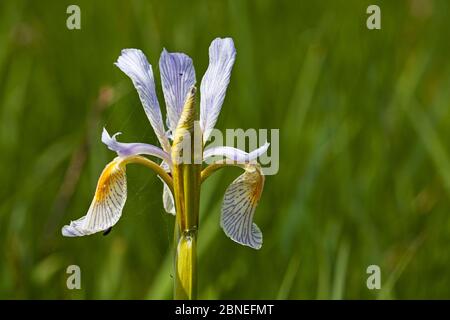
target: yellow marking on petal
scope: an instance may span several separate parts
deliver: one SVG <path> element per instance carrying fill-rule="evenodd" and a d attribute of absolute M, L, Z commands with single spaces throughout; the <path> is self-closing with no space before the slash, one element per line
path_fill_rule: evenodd
<path fill-rule="evenodd" d="M 125 171 L 121 164 L 121 159 L 115 159 L 106 166 L 103 171 L 98 181 L 96 190 L 95 195 L 95 201 L 102 202 L 106 198 L 112 187 L 119 181 L 124 179 Z"/>
<path fill-rule="evenodd" d="M 246 168 L 246 178 L 245 178 L 252 187 L 248 189 L 249 194 L 248 195 L 253 206 L 256 206 L 260 200 L 264 185 L 265 180 L 264 176 L 261 172 L 259 165 L 247 165 Z"/>

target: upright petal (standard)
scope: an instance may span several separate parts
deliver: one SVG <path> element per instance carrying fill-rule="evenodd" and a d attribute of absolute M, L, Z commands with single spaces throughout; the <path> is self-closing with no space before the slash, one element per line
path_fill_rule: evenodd
<path fill-rule="evenodd" d="M 182 53 L 170 53 L 164 49 L 160 58 L 159 65 L 164 96 L 166 102 L 168 125 L 169 129 L 173 132 L 175 130 L 182 112 L 186 97 L 189 91 L 196 83 L 195 71 L 193 65 L 192 59 L 188 56 Z"/>
<path fill-rule="evenodd" d="M 137 91 L 146 114 L 161 144 L 162 148 L 166 151 L 170 151 L 170 145 L 166 135 L 159 104 L 156 94 L 154 79 L 152 68 L 143 52 L 137 49 L 123 49 L 115 65 L 121 69 L 126 75 L 130 77 Z"/>
<path fill-rule="evenodd" d="M 217 121 L 226 93 L 227 88 L 231 77 L 231 72 L 235 59 L 236 52 L 232 38 L 216 38 L 211 44 L 209 48 L 209 65 L 207 70 L 202 79 L 200 90 L 201 101 L 200 102 L 200 125 L 203 132 L 203 141 L 206 142 Z"/>

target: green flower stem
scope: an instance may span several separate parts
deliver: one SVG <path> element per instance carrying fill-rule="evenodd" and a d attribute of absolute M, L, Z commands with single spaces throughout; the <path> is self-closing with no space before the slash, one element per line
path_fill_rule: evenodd
<path fill-rule="evenodd" d="M 184 231 L 196 231 L 198 227 L 199 211 L 200 190 L 201 176 L 200 178 L 201 170 L 201 166 L 193 164 L 194 165 L 184 165 L 183 171 L 184 189 L 185 211 L 185 226 Z"/>
<path fill-rule="evenodd" d="M 177 246 L 175 254 L 175 278 L 174 295 L 175 299 L 196 299 L 197 289 L 197 261 L 196 250 L 199 209 L 200 187 L 200 173 L 201 167 L 198 165 L 184 164 L 177 167 L 174 171 L 175 196 L 177 205 L 177 224 L 176 228 L 177 242 Z"/>
<path fill-rule="evenodd" d="M 201 158 L 202 152 L 201 142 L 202 136 L 196 138 L 194 130 L 195 109 L 194 104 L 195 88 L 193 88 L 188 96 L 176 130 L 174 136 L 174 141 L 172 147 L 172 157 L 173 165 L 172 172 L 174 188 L 174 197 L 176 209 L 176 226 L 177 243 L 175 255 L 174 299 L 196 299 L 197 295 L 197 256 L 196 251 L 199 211 L 200 190 L 201 178 Z M 189 150 L 190 154 L 188 159 L 184 158 Z M 195 148 L 200 140 L 200 148 Z M 185 151 L 184 147 L 190 149 Z"/>

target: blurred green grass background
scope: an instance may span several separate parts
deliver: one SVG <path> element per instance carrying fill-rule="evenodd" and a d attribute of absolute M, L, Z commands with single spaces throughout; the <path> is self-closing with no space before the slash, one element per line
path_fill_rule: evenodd
<path fill-rule="evenodd" d="M 199 249 L 199 298 L 258 299 L 363 299 L 450 298 L 450 141 L 449 1 L 427 0 L 370 1 L 366 0 L 264 1 L 49 1 L 1 0 L 0 5 L 0 247 L 0 298 L 76 299 L 171 298 L 172 279 L 171 272 L 173 218 L 163 213 L 160 181 L 144 168 L 131 166 L 128 171 L 129 193 L 122 219 L 107 237 L 96 235 L 78 239 L 62 238 L 60 228 L 71 220 L 86 214 L 100 171 L 115 155 L 99 142 L 103 125 L 111 132 L 123 131 L 122 141 L 157 142 L 130 81 L 113 64 L 123 47 L 141 47 L 154 67 L 160 104 L 164 107 L 157 64 L 162 48 L 188 53 L 194 60 L 198 82 L 207 68 L 209 43 L 216 37 L 232 36 L 237 49 L 237 60 L 217 128 L 280 128 L 280 172 L 268 178 L 255 218 L 264 235 L 264 246 L 258 252 L 231 242 L 219 228 L 220 203 L 225 189 L 240 171 L 224 171 L 208 180 L 202 191 Z M 373 32 L 366 28 L 366 7 L 372 3 L 381 6 L 382 30 Z M 366 288 L 366 266 L 378 264 L 382 272 L 382 289 L 371 291 Z M 70 31 L 65 27 L 68 4 L 80 5 L 82 30 Z M 66 268 L 73 263 L 81 267 L 82 290 L 66 289 Z"/>

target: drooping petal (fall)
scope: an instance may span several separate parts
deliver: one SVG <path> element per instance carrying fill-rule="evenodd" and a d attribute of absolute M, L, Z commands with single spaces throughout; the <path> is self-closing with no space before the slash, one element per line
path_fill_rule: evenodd
<path fill-rule="evenodd" d="M 120 156 L 127 156 L 143 154 L 157 157 L 169 163 L 170 163 L 170 155 L 164 151 L 160 148 L 149 144 L 141 143 L 127 143 L 117 142 L 116 136 L 122 133 L 118 132 L 111 137 L 104 127 L 102 134 L 102 142 L 111 150 L 116 152 Z"/>
<path fill-rule="evenodd" d="M 115 65 L 121 69 L 128 77 L 130 77 L 137 91 L 146 114 L 161 144 L 162 148 L 166 151 L 170 151 L 170 145 L 166 136 L 159 103 L 156 95 L 154 79 L 152 68 L 143 52 L 138 49 L 123 49 Z"/>
<path fill-rule="evenodd" d="M 211 147 L 204 150 L 203 155 L 203 160 L 205 161 L 212 157 L 221 156 L 233 161 L 237 163 L 248 163 L 256 159 L 260 156 L 266 152 L 270 144 L 267 141 L 264 145 L 248 153 L 242 150 L 236 148 L 225 146 L 215 147 Z"/>
<path fill-rule="evenodd" d="M 95 194 L 90 206 L 86 215 L 77 220 L 70 223 L 62 228 L 62 235 L 68 237 L 78 237 L 88 235 L 106 230 L 115 225 L 121 216 L 123 208 L 125 204 L 127 196 L 127 186 L 125 166 L 122 162 L 122 158 L 116 158 L 105 167 L 98 181 Z"/>
<path fill-rule="evenodd" d="M 163 92 L 166 103 L 168 124 L 169 129 L 173 132 L 176 128 L 179 119 L 182 112 L 186 97 L 190 89 L 195 85 L 196 81 L 195 71 L 193 65 L 192 59 L 188 56 L 182 53 L 170 53 L 164 49 L 161 55 L 159 63 Z"/>
<path fill-rule="evenodd" d="M 226 90 L 230 80 L 231 72 L 235 59 L 236 52 L 232 38 L 216 38 L 211 44 L 209 48 L 209 65 L 207 70 L 202 79 L 200 90 L 201 101 L 200 102 L 200 125 L 203 132 L 203 141 L 206 142 L 210 134 L 216 123 L 218 117 L 226 94 Z"/>
<path fill-rule="evenodd" d="M 245 172 L 236 179 L 231 184 L 226 190 L 222 207 L 220 224 L 226 235 L 236 242 L 255 249 L 260 249 L 262 245 L 263 239 L 261 231 L 253 221 L 254 212 L 261 196 L 264 184 L 264 177 L 261 172 L 259 165 L 255 164 L 245 166 Z"/>

